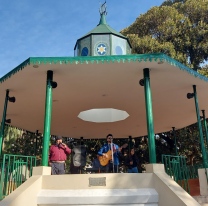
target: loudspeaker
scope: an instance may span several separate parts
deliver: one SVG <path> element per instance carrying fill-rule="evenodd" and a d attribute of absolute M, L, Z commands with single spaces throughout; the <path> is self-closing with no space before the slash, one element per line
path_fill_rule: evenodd
<path fill-rule="evenodd" d="M 79 146 L 75 146 L 73 149 L 73 154 L 74 152 L 73 159 L 73 163 L 75 167 L 84 167 L 86 164 L 86 147 L 83 145 L 77 145 Z"/>

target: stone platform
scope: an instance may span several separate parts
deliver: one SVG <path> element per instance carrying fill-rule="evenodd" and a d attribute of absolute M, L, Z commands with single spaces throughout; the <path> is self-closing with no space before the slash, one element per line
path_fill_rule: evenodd
<path fill-rule="evenodd" d="M 96 174 L 85 174 L 57 175 L 51 176 L 51 167 L 37 167 L 33 169 L 33 176 L 2 201 L 0 202 L 0 206 L 78 206 L 124 206 L 169 206 L 200 206 L 200 204 L 193 198 L 165 173 L 163 164 L 150 164 L 146 166 L 146 173 L 133 174 L 125 173 L 120 173 L 114 174 L 110 173 Z"/>

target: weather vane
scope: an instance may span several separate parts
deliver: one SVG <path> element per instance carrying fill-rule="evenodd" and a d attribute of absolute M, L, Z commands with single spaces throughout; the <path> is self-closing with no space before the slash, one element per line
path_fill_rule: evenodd
<path fill-rule="evenodd" d="M 107 15 L 107 10 L 106 12 L 107 7 L 106 4 L 106 0 L 104 4 L 103 4 L 100 2 L 99 1 L 100 5 L 100 9 L 99 10 L 101 16 L 102 14 Z"/>

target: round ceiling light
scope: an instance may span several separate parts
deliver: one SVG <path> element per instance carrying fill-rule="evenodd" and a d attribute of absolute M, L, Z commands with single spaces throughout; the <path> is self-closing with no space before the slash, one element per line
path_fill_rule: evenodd
<path fill-rule="evenodd" d="M 129 117 L 129 114 L 125 111 L 115 109 L 111 108 L 102 108 L 98 109 L 92 109 L 85 111 L 80 112 L 78 116 L 78 118 L 82 119 L 82 120 L 91 122 L 100 123 L 104 123 L 115 122 L 124 120 Z"/>

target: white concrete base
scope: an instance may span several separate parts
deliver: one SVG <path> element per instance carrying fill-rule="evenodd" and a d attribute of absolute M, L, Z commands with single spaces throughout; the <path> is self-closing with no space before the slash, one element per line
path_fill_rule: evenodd
<path fill-rule="evenodd" d="M 147 164 L 146 167 L 146 173 L 152 173 L 163 172 L 164 173 L 165 172 L 164 165 L 165 164 Z"/>
<path fill-rule="evenodd" d="M 33 167 L 33 169 L 32 176 L 43 175 L 51 175 L 51 167 L 44 166 L 41 166 L 37 167 Z"/>
<path fill-rule="evenodd" d="M 128 205 L 130 204 L 126 205 L 125 204 L 123 205 L 122 206 L 158 206 L 158 204 L 153 204 L 149 203 L 151 204 L 134 204 Z M 61 205 L 62 206 L 79 206 L 77 205 L 63 204 L 65 205 Z M 110 204 L 104 206 L 120 206 L 122 205 L 115 205 L 117 204 L 111 205 Z M 37 205 L 40 206 L 49 206 L 48 204 L 40 204 L 42 205 Z M 59 205 L 61 204 L 53 204 L 53 205 L 49 205 L 51 206 L 61 206 Z M 95 205 L 98 206 L 103 206 L 105 205 Z M 85 205 L 78 205 L 81 206 L 87 206 Z M 94 205 L 87 205 L 90 206 L 96 206 Z M 205 206 L 207 206 L 206 204 Z"/>
<path fill-rule="evenodd" d="M 198 203 L 203 204 L 205 203 L 208 204 L 208 196 L 193 196 L 193 197 Z"/>
<path fill-rule="evenodd" d="M 111 174 L 106 173 L 100 174 L 90 174 L 58 175 L 50 175 L 50 167 L 42 167 L 35 169 L 31 178 L 30 178 L 7 197 L 0 202 L 0 206 L 50 206 L 58 206 L 61 202 L 61 206 L 72 206 L 99 206 L 103 205 L 108 206 L 156 206 L 157 203 L 148 201 L 152 199 L 145 199 L 150 193 L 141 197 L 139 191 L 147 190 L 154 188 L 159 196 L 158 206 L 200 206 L 200 204 L 187 193 L 172 179 L 165 173 L 163 164 L 153 164 L 151 165 L 147 165 L 147 173 L 127 173 Z M 113 202 L 107 199 L 111 199 L 112 194 L 109 192 L 105 198 L 95 195 L 98 202 L 93 202 L 86 193 L 84 197 L 81 192 L 75 202 L 75 197 L 71 198 L 62 195 L 69 190 L 76 191 L 80 190 L 92 191 L 89 193 L 94 194 L 93 192 L 97 190 L 104 191 L 104 190 L 111 191 L 111 190 L 120 191 L 117 197 L 113 192 Z M 58 202 L 53 202 L 53 204 L 48 204 L 48 202 L 43 202 L 40 198 L 43 191 L 47 192 L 52 191 L 50 198 L 55 199 L 57 195 L 63 198 L 58 198 Z M 106 186 L 94 186 L 89 184 L 89 178 L 102 178 L 106 178 Z M 121 191 L 131 191 L 128 198 Z M 131 199 L 131 203 L 127 203 L 129 198 Z M 88 201 L 90 201 L 85 203 L 83 198 Z M 141 201 L 142 197 L 143 199 L 147 203 Z M 123 204 L 119 203 L 124 200 Z M 36 175 L 38 174 L 45 174 L 43 175 Z M 135 193 L 132 191 L 138 191 Z M 37 201 L 40 201 L 38 205 Z M 58 192 L 62 194 L 57 194 Z"/>
<path fill-rule="evenodd" d="M 200 195 L 203 196 L 208 196 L 208 192 L 207 179 L 205 172 L 205 171 L 204 167 L 203 169 L 198 169 L 199 180 L 200 190 Z M 207 170 L 207 175 L 208 173 L 208 168 Z"/>
<path fill-rule="evenodd" d="M 76 190 L 41 190 L 37 197 L 37 204 L 41 206 L 46 205 L 55 205 L 53 204 L 62 205 L 96 205 L 96 206 L 105 204 L 106 205 L 125 205 L 137 204 L 135 205 L 141 204 L 145 204 L 145 205 L 150 203 L 154 205 L 158 205 L 159 198 L 158 194 L 155 189 L 145 188 L 143 189 L 98 189 Z"/>

